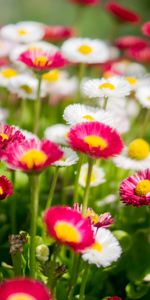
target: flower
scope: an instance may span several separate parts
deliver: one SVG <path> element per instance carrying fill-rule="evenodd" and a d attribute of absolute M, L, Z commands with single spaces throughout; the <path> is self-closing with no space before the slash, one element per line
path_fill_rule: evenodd
<path fill-rule="evenodd" d="M 20 43 L 28 43 L 40 40 L 42 39 L 44 35 L 44 31 L 43 27 L 40 23 L 34 22 L 20 22 L 16 24 L 9 24 L 1 27 L 0 32 L 1 37 L 5 39 Z"/>
<path fill-rule="evenodd" d="M 146 46 L 148 47 L 145 47 L 141 49 L 139 49 L 135 47 L 131 48 L 126 51 L 126 55 L 131 59 L 135 60 L 139 62 L 145 63 L 149 63 L 150 61 L 150 46 Z"/>
<path fill-rule="evenodd" d="M 130 176 L 123 180 L 120 185 L 120 197 L 123 203 L 127 204 L 128 205 L 132 205 L 138 207 L 142 206 L 143 205 L 150 205 L 150 169 L 148 169 L 144 171 L 140 171 L 136 173 L 132 176 Z"/>
<path fill-rule="evenodd" d="M 47 51 L 43 51 L 42 49 L 36 48 L 32 48 L 20 54 L 18 60 L 22 62 L 27 66 L 35 71 L 40 72 L 45 72 L 52 69 L 57 68 L 63 67 L 66 63 L 66 62 L 61 53 L 59 52 L 52 54 L 51 53 Z"/>
<path fill-rule="evenodd" d="M 117 131 L 106 125 L 98 122 L 88 122 L 84 123 L 80 123 L 71 128 L 68 134 L 68 144 L 76 151 L 78 151 L 86 154 L 96 159 L 102 157 L 100 158 L 108 159 L 108 158 L 118 154 L 122 151 L 123 146 L 123 142 Z"/>
<path fill-rule="evenodd" d="M 69 126 L 62 124 L 56 124 L 54 125 L 53 125 L 49 127 L 47 127 L 44 133 L 45 138 L 52 141 L 57 143 L 59 144 L 66 145 L 67 143 L 67 137 L 69 129 Z"/>
<path fill-rule="evenodd" d="M 142 27 L 142 32 L 145 34 L 143 35 L 150 36 L 150 21 L 149 21 L 145 23 L 144 23 Z"/>
<path fill-rule="evenodd" d="M 120 256 L 122 251 L 120 246 L 117 240 L 114 236 L 108 229 L 100 228 L 97 230 L 95 230 L 95 243 L 88 249 L 86 249 L 82 255 L 82 259 L 86 261 L 90 264 L 96 264 L 97 267 L 105 267 L 109 266 L 115 261 L 117 261 Z"/>
<path fill-rule="evenodd" d="M 82 84 L 81 89 L 84 95 L 90 98 L 109 97 L 123 97 L 129 95 L 131 90 L 130 86 L 127 81 L 126 81 L 121 77 L 113 76 L 115 77 L 113 77 L 106 79 L 104 78 L 100 79 L 96 79 L 88 80 Z"/>
<path fill-rule="evenodd" d="M 3 108 L 0 108 L 0 124 L 2 124 L 6 123 L 6 118 L 7 120 L 8 114 L 9 114 L 7 109 Z"/>
<path fill-rule="evenodd" d="M 66 26 L 45 26 L 44 29 L 44 40 L 53 41 L 53 42 L 60 41 L 70 38 L 75 35 L 74 29 L 72 27 Z"/>
<path fill-rule="evenodd" d="M 66 245 L 70 246 L 75 251 L 82 251 L 88 247 L 90 247 L 94 242 L 94 237 L 92 228 L 88 219 L 89 218 L 84 218 L 81 214 L 81 213 L 69 207 L 65 206 L 56 206 L 47 210 L 44 216 L 44 222 L 46 225 L 48 233 L 55 239 L 59 242 Z"/>
<path fill-rule="evenodd" d="M 116 61 L 108 63 L 107 63 L 103 65 L 104 71 L 108 71 L 113 72 L 111 73 L 115 75 L 126 76 L 134 76 L 139 77 L 143 76 L 146 72 L 146 70 L 144 66 L 140 64 L 135 62 L 131 62 L 128 60 L 118 60 L 120 61 Z"/>
<path fill-rule="evenodd" d="M 108 47 L 103 41 L 99 40 L 94 40 L 87 38 L 71 38 L 69 39 L 63 43 L 62 48 L 62 52 L 65 58 L 69 61 L 75 63 L 85 63 L 89 64 L 98 63 L 102 63 L 108 60 L 109 56 L 109 51 Z"/>
<path fill-rule="evenodd" d="M 35 100 L 37 96 L 37 92 L 38 82 L 37 78 L 34 77 L 28 74 L 22 74 L 15 77 L 14 77 L 9 81 L 8 86 L 9 91 L 10 91 L 15 94 L 17 94 L 18 97 L 33 100 Z M 40 97 L 45 97 L 47 93 L 47 88 L 44 82 L 42 82 L 40 92 Z"/>
<path fill-rule="evenodd" d="M 16 278 L 14 279 L 10 279 L 5 281 L 0 284 L 0 290 L 1 300 L 17 300 L 21 299 L 28 300 L 52 300 L 51 293 L 43 283 L 36 281 L 32 279 L 26 278 Z"/>
<path fill-rule="evenodd" d="M 139 102 L 142 106 L 143 107 L 150 108 L 150 89 L 149 85 L 144 85 L 142 86 L 143 85 L 139 86 L 138 87 L 136 91 L 136 97 Z"/>
<path fill-rule="evenodd" d="M 105 182 L 105 174 L 103 169 L 95 165 L 94 164 L 92 171 L 90 182 L 90 187 L 94 187 L 99 185 Z M 87 186 L 86 185 L 86 182 L 88 170 L 88 164 L 86 163 L 81 166 L 81 169 L 79 177 L 79 184 L 83 187 Z"/>
<path fill-rule="evenodd" d="M 114 158 L 113 159 L 114 162 L 116 166 L 123 169 L 136 170 L 144 170 L 150 167 L 150 147 L 148 143 L 144 140 L 140 138 L 132 141 L 128 146 L 129 147 L 125 147 L 122 153 Z"/>
<path fill-rule="evenodd" d="M 62 147 L 63 154 L 62 158 L 53 164 L 54 166 L 63 167 L 68 167 L 73 165 L 76 164 L 79 159 L 78 155 L 71 149 L 67 147 Z"/>
<path fill-rule="evenodd" d="M 18 71 L 17 73 L 16 69 L 9 67 L 2 67 L 0 70 L 0 86 L 7 88 L 11 78 L 16 77 L 18 75 Z"/>
<path fill-rule="evenodd" d="M 16 128 L 16 127 L 4 124 L 5 125 L 0 125 L 0 153 L 1 159 L 5 153 L 5 152 L 7 149 L 7 147 L 16 141 L 20 142 L 21 143 L 24 139 L 25 138 L 21 131 Z"/>
<path fill-rule="evenodd" d="M 107 300 L 121 300 L 123 299 L 117 296 L 111 296 L 113 297 L 108 297 Z"/>
<path fill-rule="evenodd" d="M 5 176 L 0 176 L 0 200 L 2 200 L 9 196 L 11 196 L 13 193 L 13 187 L 11 181 Z"/>
<path fill-rule="evenodd" d="M 114 1 L 109 1 L 106 5 L 106 10 L 110 12 L 117 20 L 124 22 L 133 23 L 131 24 L 136 24 L 140 22 L 140 16 L 136 13 L 121 5 Z"/>
<path fill-rule="evenodd" d="M 97 5 L 99 2 L 99 0 L 70 0 L 70 2 L 75 2 L 73 3 L 78 4 L 82 6 L 90 6 Z"/>
<path fill-rule="evenodd" d="M 62 150 L 54 143 L 50 141 L 46 140 L 39 141 L 39 140 L 33 138 L 33 139 L 24 140 L 21 144 L 17 141 L 10 145 L 7 149 L 4 160 L 8 164 L 11 169 L 17 170 L 21 170 L 28 173 L 34 172 L 40 172 L 44 169 L 49 166 L 53 163 L 61 158 L 63 154 Z"/>
<path fill-rule="evenodd" d="M 95 121 L 97 116 L 98 111 L 99 113 L 99 108 L 96 108 L 94 107 L 81 104 L 72 104 L 70 105 L 69 105 L 65 108 L 63 116 L 64 120 L 70 125 L 72 125 L 83 122 L 91 121 Z"/>
<path fill-rule="evenodd" d="M 48 261 L 49 257 L 49 249 L 47 245 L 43 244 L 39 245 L 36 247 L 36 257 L 37 257 L 39 261 L 44 262 Z"/>
<path fill-rule="evenodd" d="M 148 41 L 145 40 L 140 37 L 136 36 L 122 36 L 124 37 L 119 37 L 115 42 L 116 46 L 120 49 L 124 50 L 125 49 L 136 47 L 136 48 L 141 49 L 147 46 L 148 45 Z"/>
<path fill-rule="evenodd" d="M 12 43 L 6 40 L 0 38 L 0 58 L 3 57 L 1 58 L 8 56 L 8 55 L 10 52 L 12 48 Z"/>

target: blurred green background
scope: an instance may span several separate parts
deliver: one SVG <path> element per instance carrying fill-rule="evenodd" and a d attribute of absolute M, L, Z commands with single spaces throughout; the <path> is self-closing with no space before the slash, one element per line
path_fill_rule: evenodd
<path fill-rule="evenodd" d="M 72 4 L 67 0 L 0 0 L 0 23 L 3 24 L 25 20 L 34 20 L 43 22 L 49 24 L 62 25 L 74 25 L 77 23 L 82 23 L 82 35 L 87 36 L 103 38 L 107 39 L 111 37 L 112 19 L 105 11 L 101 5 L 109 1 L 101 1 L 102 4 L 97 7 L 87 7 L 82 14 L 83 15 L 79 15 L 77 5 Z M 150 19 L 150 0 L 120 0 L 119 3 L 138 12 L 141 16 L 143 21 Z M 138 26 L 125 25 L 120 28 L 116 35 L 127 34 L 140 34 L 140 30 Z"/>

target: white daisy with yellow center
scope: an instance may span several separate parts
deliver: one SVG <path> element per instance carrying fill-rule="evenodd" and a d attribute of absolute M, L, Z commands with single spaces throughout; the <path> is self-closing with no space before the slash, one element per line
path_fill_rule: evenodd
<path fill-rule="evenodd" d="M 84 63 L 88 64 L 95 63 L 101 63 L 106 62 L 109 58 L 110 52 L 109 54 L 109 49 L 106 43 L 100 40 L 85 38 L 71 38 L 69 39 L 63 43 L 62 48 L 62 52 L 65 58 L 71 62 L 78 63 Z"/>
<path fill-rule="evenodd" d="M 54 166 L 63 167 L 68 167 L 73 165 L 76 164 L 79 159 L 78 154 L 77 156 L 76 152 L 71 149 L 67 147 L 62 147 L 63 154 L 62 158 L 53 164 Z"/>
<path fill-rule="evenodd" d="M 12 78 L 17 77 L 18 73 L 16 69 L 12 67 L 4 67 L 0 69 L 0 85 L 1 87 L 5 87 L 7 88 L 9 83 Z"/>
<path fill-rule="evenodd" d="M 150 82 L 150 80 L 148 85 L 143 85 L 142 87 L 142 85 L 138 87 L 136 93 L 136 97 L 139 102 L 139 103 L 143 106 L 141 107 L 150 108 L 150 85 L 149 87 Z"/>
<path fill-rule="evenodd" d="M 150 146 L 148 142 L 140 138 L 134 140 L 126 147 L 125 148 L 120 155 L 116 156 L 113 160 L 116 166 L 123 169 L 130 170 L 137 170 L 137 171 L 141 170 L 145 170 L 149 168 L 150 168 Z"/>
<path fill-rule="evenodd" d="M 90 264 L 94 264 L 98 267 L 106 267 L 110 266 L 113 262 L 117 261 L 121 255 L 122 251 L 121 247 L 120 247 L 119 243 L 112 233 L 107 229 L 101 228 L 99 228 L 97 232 L 95 230 L 95 242 L 92 247 L 84 251 L 82 255 L 82 259 L 86 261 Z"/>
<path fill-rule="evenodd" d="M 45 138 L 52 141 L 57 143 L 61 145 L 66 145 L 67 143 L 67 137 L 69 130 L 69 126 L 62 124 L 56 124 L 54 125 L 53 125 L 49 127 L 47 127 L 44 133 Z"/>
<path fill-rule="evenodd" d="M 103 169 L 95 165 L 94 164 L 92 171 L 92 173 L 90 183 L 90 187 L 94 187 L 99 185 L 105 182 L 105 173 Z M 88 164 L 86 163 L 82 165 L 79 177 L 79 184 L 83 187 L 87 186 L 86 185 L 86 181 L 88 172 Z"/>
<path fill-rule="evenodd" d="M 39 245 L 36 247 L 36 256 L 39 261 L 44 262 L 48 261 L 49 257 L 49 249 L 47 245 L 43 244 Z"/>
<path fill-rule="evenodd" d="M 123 61 L 116 62 L 113 64 L 113 68 L 124 76 L 135 77 L 133 76 L 137 77 L 135 76 L 141 77 L 146 74 L 146 68 L 141 64 L 129 61 L 130 60 L 121 60 Z"/>

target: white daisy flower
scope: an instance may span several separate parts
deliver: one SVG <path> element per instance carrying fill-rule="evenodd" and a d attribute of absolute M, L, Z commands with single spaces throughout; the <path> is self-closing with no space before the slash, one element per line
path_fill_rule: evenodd
<path fill-rule="evenodd" d="M 136 93 L 136 97 L 139 102 L 143 107 L 150 108 L 150 87 L 148 86 L 141 86 L 137 89 Z"/>
<path fill-rule="evenodd" d="M 3 26 L 0 30 L 0 34 L 2 38 L 16 42 L 21 43 L 28 43 L 40 40 L 44 37 L 44 27 L 40 24 L 32 22 L 20 22 L 16 24 L 10 24 Z"/>
<path fill-rule="evenodd" d="M 121 77 L 117 77 L 116 76 L 106 79 L 105 78 L 99 79 L 95 79 L 89 80 L 81 84 L 81 90 L 83 94 L 87 97 L 91 98 L 110 97 L 123 97 L 130 94 L 131 88 L 129 84 Z"/>
<path fill-rule="evenodd" d="M 83 122 L 96 121 L 97 119 L 97 113 L 99 112 L 99 108 L 96 108 L 89 106 L 81 104 L 73 104 L 68 106 L 67 106 L 64 111 L 63 117 L 67 124 L 72 125 L 76 124 L 77 123 Z"/>
<path fill-rule="evenodd" d="M 71 62 L 78 63 L 85 63 L 89 64 L 94 63 L 101 63 L 106 62 L 109 58 L 109 50 L 107 45 L 103 41 L 94 39 L 93 40 L 88 38 L 71 38 L 69 39 L 63 43 L 62 48 L 62 52 L 65 58 Z"/>
<path fill-rule="evenodd" d="M 3 108 L 0 108 L 0 122 L 1 124 L 6 123 L 6 119 L 7 119 L 9 113 L 7 109 Z"/>
<path fill-rule="evenodd" d="M 47 128 L 46 129 L 44 133 L 45 138 L 54 142 L 55 142 L 59 144 L 66 145 L 67 143 L 67 135 L 69 130 L 69 126 L 62 124 L 56 124 L 54 125 L 53 125 Z"/>
<path fill-rule="evenodd" d="M 55 166 L 64 167 L 68 167 L 73 165 L 76 164 L 79 159 L 78 154 L 77 156 L 76 152 L 71 149 L 67 147 L 63 147 L 61 148 L 64 153 L 62 158 L 53 164 Z"/>
<path fill-rule="evenodd" d="M 82 259 L 86 261 L 90 264 L 96 264 L 97 267 L 106 267 L 110 266 L 113 262 L 117 261 L 121 255 L 122 251 L 121 247 L 120 247 L 119 243 L 112 233 L 108 229 L 100 228 L 97 232 L 95 237 L 96 241 L 92 247 L 84 251 L 84 253 L 82 255 Z"/>
<path fill-rule="evenodd" d="M 120 73 L 122 74 L 120 75 L 129 76 L 135 76 L 142 77 L 146 72 L 146 68 L 141 64 L 133 62 L 131 62 L 127 60 L 121 60 L 123 61 L 116 62 L 113 64 L 113 68 Z"/>
<path fill-rule="evenodd" d="M 120 56 L 120 52 L 118 48 L 115 47 L 110 45 L 111 44 L 108 44 L 109 50 L 109 60 L 113 60 L 119 57 Z"/>
<path fill-rule="evenodd" d="M 135 139 L 130 143 L 128 147 L 125 147 L 121 154 L 117 156 L 112 159 L 116 166 L 123 169 L 128 170 L 135 170 L 139 171 L 140 170 L 144 170 L 150 168 L 150 147 L 148 143 L 145 140 L 141 139 Z"/>
<path fill-rule="evenodd" d="M 103 169 L 95 165 L 94 164 L 92 171 L 91 179 L 90 183 L 90 187 L 94 187 L 99 185 L 105 182 L 105 174 Z M 87 186 L 86 185 L 86 181 L 88 172 L 88 164 L 86 163 L 82 165 L 79 177 L 79 184 L 83 187 Z"/>
<path fill-rule="evenodd" d="M 0 86 L 3 87 L 7 88 L 10 81 L 10 80 L 18 75 L 18 72 L 16 71 L 17 70 L 11 67 L 2 67 L 0 70 Z"/>
<path fill-rule="evenodd" d="M 13 93 L 18 95 L 18 97 L 26 99 L 35 100 L 37 96 L 38 80 L 34 77 L 28 74 L 22 74 L 15 77 L 11 78 L 8 84 L 8 89 Z M 47 89 L 46 85 L 42 82 L 40 92 L 40 97 L 45 97 L 47 93 Z"/>
<path fill-rule="evenodd" d="M 10 42 L 6 40 L 0 39 L 0 57 L 4 57 L 8 56 L 10 52 L 12 49 L 13 44 Z"/>
<path fill-rule="evenodd" d="M 39 261 L 44 262 L 48 261 L 49 257 L 49 249 L 47 245 L 43 244 L 39 245 L 36 247 L 36 256 Z"/>

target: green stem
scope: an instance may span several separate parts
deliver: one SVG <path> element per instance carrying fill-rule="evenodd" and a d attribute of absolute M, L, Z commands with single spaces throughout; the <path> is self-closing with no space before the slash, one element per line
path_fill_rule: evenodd
<path fill-rule="evenodd" d="M 58 244 L 55 244 L 53 255 L 50 265 L 49 269 L 48 280 L 48 287 L 52 290 L 53 290 L 55 283 L 56 278 L 55 275 L 56 259 L 58 255 L 59 249 L 60 249 Z"/>
<path fill-rule="evenodd" d="M 16 232 L 16 226 L 17 228 L 16 219 L 16 207 L 17 209 L 16 196 L 15 198 L 13 194 L 12 198 L 11 209 L 11 223 L 12 233 L 15 234 Z M 11 170 L 12 183 L 14 188 L 15 188 L 15 179 L 16 175 L 15 177 L 16 174 L 14 170 Z"/>
<path fill-rule="evenodd" d="M 87 264 L 86 264 L 83 275 L 82 276 L 82 280 L 80 288 L 80 291 L 79 300 L 84 300 L 85 296 L 85 290 L 88 277 L 89 271 L 88 273 L 89 269 L 89 265 Z"/>
<path fill-rule="evenodd" d="M 76 254 L 74 254 L 73 261 L 71 276 L 70 284 L 69 286 L 68 295 L 67 299 L 70 300 L 74 299 L 73 298 L 73 296 L 77 280 L 79 267 L 80 263 L 80 256 Z"/>
<path fill-rule="evenodd" d="M 39 74 L 38 79 L 37 95 L 37 97 L 35 101 L 35 106 L 34 117 L 33 121 L 34 119 L 33 133 L 38 134 L 39 128 L 40 115 L 41 107 L 40 91 L 41 90 L 42 76 L 40 75 Z"/>
<path fill-rule="evenodd" d="M 85 215 L 87 211 L 88 206 L 89 194 L 90 188 L 90 184 L 92 172 L 94 161 L 92 158 L 89 158 L 88 167 L 88 171 L 86 180 L 86 184 L 85 189 L 83 201 L 83 207 L 82 211 L 83 215 Z"/>
<path fill-rule="evenodd" d="M 108 102 L 108 97 L 105 96 L 104 99 L 104 104 L 103 109 L 106 110 Z"/>
<path fill-rule="evenodd" d="M 11 255 L 12 259 L 14 274 L 16 277 L 19 276 L 23 275 L 22 274 L 22 260 L 21 253 L 19 252 L 16 253 Z"/>
<path fill-rule="evenodd" d="M 31 177 L 31 215 L 30 234 L 30 276 L 35 279 L 36 263 L 36 235 L 37 219 L 38 215 L 39 197 L 39 175 L 37 174 L 32 174 Z"/>
<path fill-rule="evenodd" d="M 146 109 L 148 110 L 146 111 L 142 126 L 141 125 L 140 137 L 142 138 L 144 135 L 146 131 L 148 123 L 150 116 L 150 109 Z"/>
<path fill-rule="evenodd" d="M 58 180 L 59 167 L 56 167 L 55 172 L 53 176 L 53 177 L 50 190 L 49 193 L 47 202 L 46 207 L 46 209 L 50 207 L 52 203 L 53 198 L 55 189 L 56 188 L 57 178 Z"/>
<path fill-rule="evenodd" d="M 78 162 L 76 177 L 75 177 L 74 192 L 73 203 L 76 203 L 78 198 L 79 181 L 79 179 L 81 168 L 83 161 L 83 155 L 81 155 Z"/>

